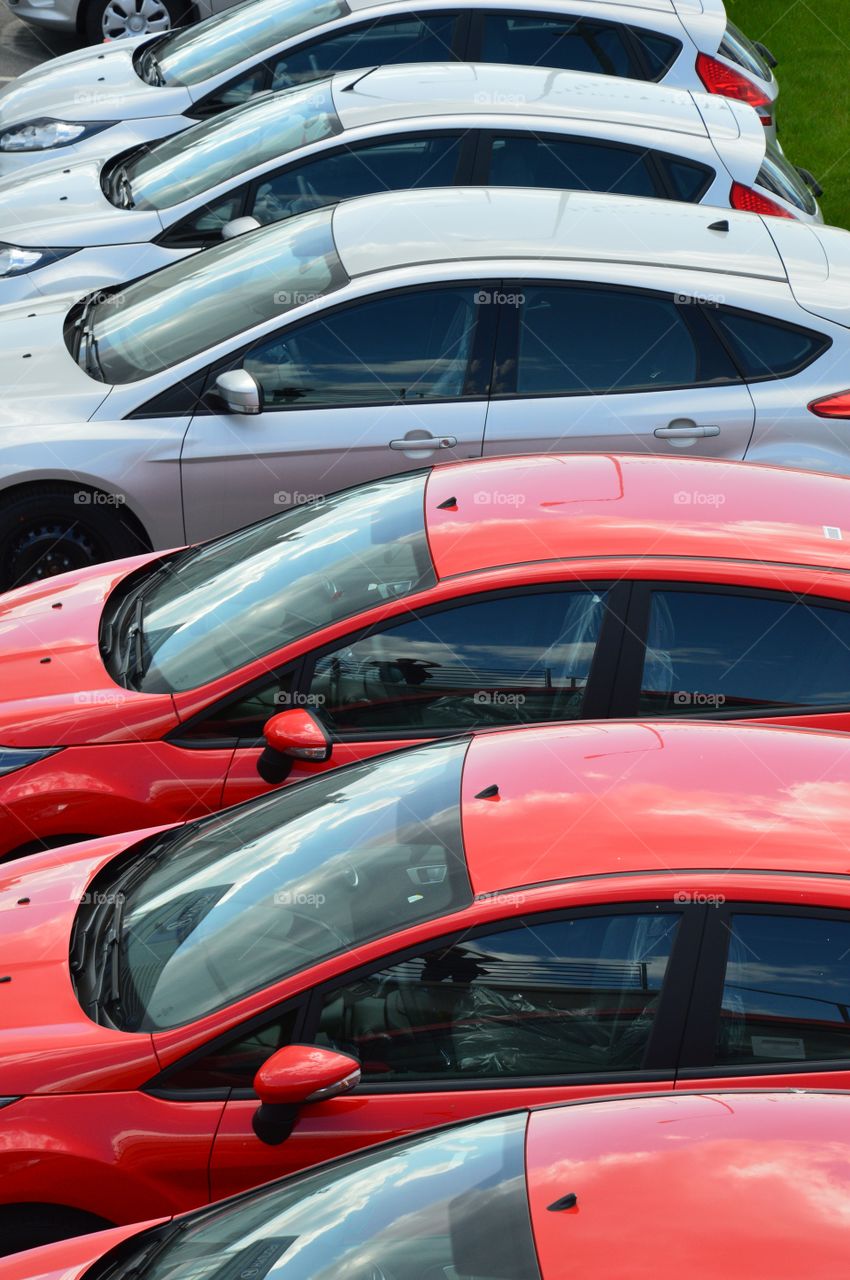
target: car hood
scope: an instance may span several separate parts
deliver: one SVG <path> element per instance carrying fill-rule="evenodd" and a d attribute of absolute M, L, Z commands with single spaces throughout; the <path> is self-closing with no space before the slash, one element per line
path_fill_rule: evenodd
<path fill-rule="evenodd" d="M 77 291 L 0 307 L 0 385 L 4 392 L 0 407 L 0 429 L 18 427 L 31 431 L 39 425 L 88 421 L 109 393 L 111 387 L 88 376 L 73 359 L 64 340 L 64 322 L 69 310 L 82 295 Z"/>
<path fill-rule="evenodd" d="M 0 127 L 46 117 L 74 121 L 116 121 L 179 114 L 191 105 L 191 97 L 187 89 L 176 86 L 162 87 L 147 85 L 136 74 L 133 64 L 133 51 L 137 44 L 122 40 L 111 45 L 101 46 L 58 58 L 37 68 L 33 72 L 14 81 L 0 93 Z"/>
<path fill-rule="evenodd" d="M 25 1251 L 0 1259 L 0 1280 L 81 1280 L 90 1268 L 116 1246 L 147 1229 L 168 1222 L 166 1218 L 112 1228 Z"/>
<path fill-rule="evenodd" d="M 11 748 L 68 746 L 160 736 L 179 723 L 170 695 L 143 694 L 120 687 L 109 677 L 99 652 L 99 625 L 104 604 L 111 591 L 131 572 L 160 559 L 159 555 L 150 554 L 44 580 L 0 595 L 0 745 Z"/>
<path fill-rule="evenodd" d="M 0 973 L 5 980 L 0 987 L 0 1096 L 19 1096 L 50 1092 L 89 1092 L 102 1088 L 117 1089 L 138 1087 L 158 1071 L 151 1035 L 123 1033 L 95 1024 L 83 1012 L 71 984 L 69 953 L 72 927 L 76 912 L 91 880 L 102 867 L 149 832 L 137 832 L 74 844 L 4 865 L 0 877 Z"/>
<path fill-rule="evenodd" d="M 126 244 L 149 241 L 161 231 L 163 225 L 154 211 L 118 208 L 109 201 L 103 191 L 100 179 L 105 160 L 97 157 L 64 165 L 57 162 L 47 167 L 39 166 L 22 181 L 20 175 L 0 179 L 0 241 L 31 247 L 58 247 Z"/>

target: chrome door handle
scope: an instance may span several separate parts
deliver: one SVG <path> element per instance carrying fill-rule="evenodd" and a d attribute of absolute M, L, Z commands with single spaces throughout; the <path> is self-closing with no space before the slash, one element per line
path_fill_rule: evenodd
<path fill-rule="evenodd" d="M 713 437 L 719 435 L 721 428 L 717 425 L 699 425 L 695 424 L 687 426 L 673 426 L 659 427 L 654 430 L 654 435 L 659 438 L 671 438 L 676 439 Z"/>
<path fill-rule="evenodd" d="M 395 450 L 404 451 L 444 449 L 456 447 L 457 439 L 452 436 L 435 437 L 429 436 L 427 437 L 420 437 L 397 439 L 389 441 L 389 447 Z"/>

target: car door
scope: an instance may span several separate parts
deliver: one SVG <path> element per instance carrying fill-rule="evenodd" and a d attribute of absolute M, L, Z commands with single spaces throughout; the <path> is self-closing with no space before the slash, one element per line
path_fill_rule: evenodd
<path fill-rule="evenodd" d="M 791 725 L 850 731 L 850 609 L 846 603 L 795 591 L 771 591 L 744 587 L 678 582 L 634 584 L 613 703 L 616 714 L 658 717 L 679 716 L 766 720 Z M 723 495 L 683 490 L 676 496 L 685 506 L 703 502 L 708 511 Z"/>
<path fill-rule="evenodd" d="M 242 717 L 238 741 L 225 781 L 224 804 L 233 804 L 266 789 L 256 767 L 263 750 L 262 726 L 271 715 L 290 706 L 306 706 L 315 712 L 331 738 L 334 750 L 326 768 L 432 738 L 476 728 L 571 719 L 605 712 L 620 629 L 623 590 L 603 583 L 529 588 L 481 595 L 404 615 L 369 631 L 356 633 L 307 657 L 298 676 L 286 671 L 248 692 L 249 703 L 223 710 L 222 714 Z M 294 765 L 287 782 L 317 771 L 315 765 Z"/>
<path fill-rule="evenodd" d="M 282 328 L 211 371 L 211 380 L 224 368 L 243 368 L 255 378 L 263 394 L 263 410 L 259 415 L 230 414 L 208 395 L 185 433 L 181 462 L 187 541 L 195 541 L 359 483 L 440 461 L 481 455 L 495 320 L 492 308 L 480 306 L 475 282 L 403 289 L 364 298 Z M 286 295 L 287 306 L 300 303 Z"/>
<path fill-rule="evenodd" d="M 732 1074 L 736 1087 L 850 1089 L 850 912 L 779 903 L 764 905 L 725 902 L 722 898 L 708 912 L 704 944 L 682 1054 L 676 1088 L 699 1089 Z"/>
<path fill-rule="evenodd" d="M 684 453 L 742 459 L 754 428 L 753 398 L 695 300 L 658 291 L 610 284 L 518 281 L 504 283 L 492 397 L 487 416 L 484 453 L 488 455 L 557 451 L 651 452 L 679 456 Z"/>
<path fill-rule="evenodd" d="M 209 1184 L 214 1198 L 402 1133 L 507 1108 L 593 1095 L 664 1088 L 674 1077 L 677 1044 L 702 921 L 702 908 L 677 907 L 668 902 L 600 908 L 508 919 L 471 932 L 446 937 L 315 990 L 294 1033 L 298 1040 L 348 1052 L 361 1062 L 362 1083 L 348 1096 L 302 1108 L 291 1136 L 281 1145 L 269 1147 L 255 1137 L 251 1123 L 258 1101 L 249 1088 L 234 1089 L 226 1104 L 212 1152 Z M 242 1053 L 237 1035 L 229 1052 Z M 251 1070 L 262 1057 L 249 1054 Z M 280 1044 L 272 1022 L 270 1039 Z"/>

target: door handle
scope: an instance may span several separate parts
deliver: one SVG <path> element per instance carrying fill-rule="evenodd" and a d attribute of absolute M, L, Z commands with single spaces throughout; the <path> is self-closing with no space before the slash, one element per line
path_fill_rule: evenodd
<path fill-rule="evenodd" d="M 688 425 L 670 425 L 663 427 L 659 427 L 654 430 L 654 435 L 659 438 L 678 439 L 714 437 L 720 434 L 720 425 L 699 425 L 692 423 Z"/>
<path fill-rule="evenodd" d="M 418 451 L 453 448 L 457 445 L 457 439 L 452 436 L 435 437 L 431 436 L 397 439 L 389 441 L 389 447 L 394 450 L 403 451 Z"/>

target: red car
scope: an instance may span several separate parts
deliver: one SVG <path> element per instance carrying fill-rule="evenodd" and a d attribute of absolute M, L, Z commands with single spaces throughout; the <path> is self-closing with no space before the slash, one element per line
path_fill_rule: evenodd
<path fill-rule="evenodd" d="M 195 818 L 292 780 L 410 743 L 478 727 L 568 719 L 642 715 L 761 719 L 844 730 L 850 727 L 850 480 L 722 461 L 572 455 L 473 461 L 383 480 L 272 519 L 203 547 L 100 566 L 11 592 L 0 600 L 0 855 L 143 826 Z"/>
<path fill-rule="evenodd" d="M 249 1276 L 259 1280 L 441 1280 L 460 1276 L 492 1280 L 650 1280 L 801 1280 L 846 1280 L 850 1241 L 850 1097 L 834 1093 L 714 1092 L 649 1095 L 518 1111 L 444 1128 L 373 1149 L 179 1219 L 112 1231 L 44 1247 L 0 1263 L 0 1280 L 100 1280 L 131 1275 L 139 1280 L 195 1280 L 199 1277 Z"/>
<path fill-rule="evenodd" d="M 408 1131 L 512 1107 L 613 1093 L 737 1086 L 849 1089 L 850 1078 L 850 736 L 758 726 L 613 721 L 507 730 L 445 740 L 359 763 L 183 827 L 72 846 L 8 867 L 0 886 L 0 1237 L 6 1250 L 85 1230 L 178 1212 Z"/>

